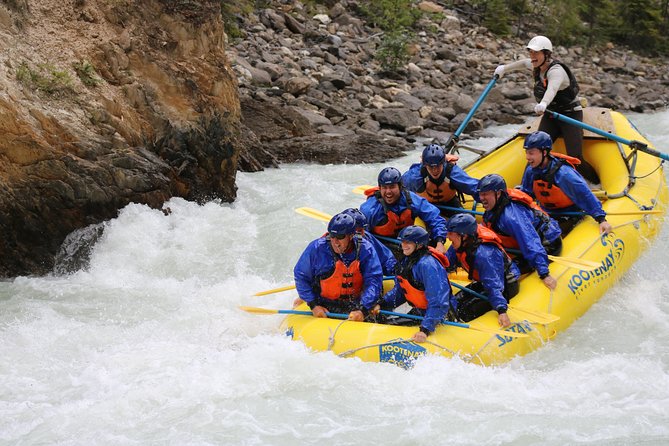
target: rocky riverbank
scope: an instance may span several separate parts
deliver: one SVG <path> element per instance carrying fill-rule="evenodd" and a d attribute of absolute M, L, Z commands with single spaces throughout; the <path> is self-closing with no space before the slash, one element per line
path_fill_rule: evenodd
<path fill-rule="evenodd" d="M 384 74 L 374 57 L 381 41 L 381 32 L 366 23 L 360 11 L 360 1 L 342 0 L 327 8 L 315 9 L 297 1 L 273 1 L 270 8 L 257 11 L 240 20 L 245 38 L 230 43 L 229 53 L 238 78 L 243 121 L 256 137 L 251 141 L 251 156 L 240 163 L 240 170 L 255 170 L 282 162 L 306 161 L 324 163 L 381 161 L 397 156 L 419 136 L 444 142 L 461 123 L 491 78 L 496 65 L 526 57 L 526 39 L 498 39 L 484 28 L 472 24 L 457 11 L 448 9 L 435 2 L 423 1 L 417 6 L 425 13 L 420 21 L 416 41 L 410 48 L 411 58 L 405 69 L 394 75 Z M 627 111 L 650 112 L 669 106 L 669 60 L 651 59 L 609 45 L 598 49 L 556 47 L 555 56 L 569 65 L 580 83 L 581 95 L 592 105 Z M 500 80 L 477 111 L 463 135 L 495 123 L 520 123 L 533 113 L 535 101 L 531 94 L 531 72 L 514 72 Z"/>

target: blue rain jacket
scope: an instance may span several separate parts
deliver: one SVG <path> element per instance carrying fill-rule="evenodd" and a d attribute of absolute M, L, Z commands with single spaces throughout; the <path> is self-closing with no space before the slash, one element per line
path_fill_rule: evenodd
<path fill-rule="evenodd" d="M 395 274 L 395 268 L 397 261 L 391 250 L 369 232 L 365 232 L 363 237 L 373 246 L 379 259 L 382 269 L 383 274 L 386 276 L 391 276 Z"/>
<path fill-rule="evenodd" d="M 446 221 L 441 217 L 439 209 L 437 208 L 424 198 L 414 193 L 409 191 L 409 194 L 412 202 L 411 206 L 412 216 L 421 218 L 425 222 L 428 231 L 432 240 L 444 242 L 446 239 Z M 379 225 L 386 215 L 383 206 L 373 194 L 360 207 L 360 211 L 366 216 L 369 228 L 372 228 Z M 387 208 L 391 211 L 399 215 L 408 207 L 404 189 L 403 189 L 399 200 Z"/>
<path fill-rule="evenodd" d="M 421 327 L 432 333 L 436 328 L 445 318 L 451 305 L 454 311 L 458 304 L 451 292 L 450 284 L 447 277 L 447 273 L 443 266 L 431 255 L 423 255 L 413 267 L 412 272 L 415 281 L 424 287 L 427 305 Z M 395 287 L 382 297 L 386 304 L 395 308 L 401 305 L 407 301 L 404 295 L 404 291 L 399 285 L 397 279 L 395 279 Z M 409 261 L 409 257 L 403 257 L 399 262 L 405 265 Z"/>
<path fill-rule="evenodd" d="M 591 191 L 584 179 L 576 170 L 567 165 L 559 168 L 554 175 L 554 182 L 564 193 L 570 199 L 574 202 L 574 206 L 561 209 L 558 211 L 577 211 L 581 210 L 596 219 L 606 215 L 599 200 Z M 536 178 L 547 172 L 556 165 L 559 161 L 552 156 L 550 161 L 546 168 L 533 168 L 528 165 L 524 173 L 521 186 L 521 190 L 534 197 L 533 188 L 533 184 Z"/>
<path fill-rule="evenodd" d="M 477 193 L 479 180 L 470 176 L 462 169 L 458 166 L 454 165 L 449 176 L 450 184 L 457 191 L 473 196 Z M 418 163 L 414 163 L 402 176 L 402 184 L 410 191 L 416 192 L 423 187 L 424 181 L 421 171 L 422 164 Z"/>
<path fill-rule="evenodd" d="M 508 306 L 507 302 L 502 293 L 505 287 L 505 260 L 506 254 L 502 252 L 499 248 L 488 243 L 482 243 L 478 247 L 475 253 L 475 261 L 473 266 L 474 270 L 478 272 L 480 282 L 483 286 L 485 295 L 489 298 L 492 308 L 497 311 L 502 310 L 506 310 Z M 451 265 L 460 265 L 457 257 L 455 248 L 451 245 L 447 251 L 446 255 Z M 517 280 L 520 276 L 520 271 L 513 261 L 510 268 Z"/>
<path fill-rule="evenodd" d="M 504 208 L 497 223 L 499 230 L 504 234 L 512 237 L 517 241 L 522 255 L 537 272 L 541 277 L 549 274 L 547 254 L 537 231 L 541 231 L 547 241 L 552 242 L 561 236 L 561 231 L 557 222 L 552 218 L 547 225 L 526 206 L 511 201 Z M 484 222 L 490 222 L 495 211 L 485 211 L 483 218 Z"/>
<path fill-rule="evenodd" d="M 318 293 L 321 276 L 333 270 L 335 266 L 335 262 L 329 240 L 324 236 L 311 242 L 306 248 L 298 260 L 294 268 L 294 280 L 299 297 L 310 305 L 318 305 L 323 302 L 330 302 L 330 300 L 321 297 Z M 366 240 L 357 236 L 353 238 L 356 248 L 346 253 L 341 256 L 337 255 L 347 266 L 355 260 L 357 245 L 362 242 L 359 256 L 360 268 L 364 282 L 361 297 L 361 305 L 368 310 L 372 309 L 382 292 L 382 269 L 374 247 Z"/>

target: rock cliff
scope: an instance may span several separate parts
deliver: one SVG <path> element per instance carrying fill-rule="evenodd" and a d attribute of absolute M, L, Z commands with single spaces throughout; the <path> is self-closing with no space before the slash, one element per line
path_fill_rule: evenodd
<path fill-rule="evenodd" d="M 218 0 L 191 2 L 168 0 L 6 0 L 0 3 L 0 195 L 0 277 L 49 272 L 63 240 L 74 230 L 114 217 L 119 209 L 132 201 L 158 208 L 173 195 L 196 200 L 214 198 L 230 201 L 235 200 L 235 176 L 239 154 L 239 125 L 240 109 L 237 85 L 225 53 L 225 36 Z"/>

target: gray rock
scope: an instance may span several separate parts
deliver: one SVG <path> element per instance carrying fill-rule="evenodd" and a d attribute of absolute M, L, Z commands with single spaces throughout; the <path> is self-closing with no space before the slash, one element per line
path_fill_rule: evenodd
<path fill-rule="evenodd" d="M 312 80 L 306 77 L 293 77 L 284 82 L 283 88 L 286 92 L 291 94 L 295 96 L 306 93 L 314 84 Z"/>
<path fill-rule="evenodd" d="M 422 100 L 411 95 L 405 92 L 401 91 L 393 96 L 393 100 L 401 103 L 405 106 L 412 111 L 417 111 L 426 104 Z"/>
<path fill-rule="evenodd" d="M 423 121 L 416 112 L 413 112 L 405 108 L 392 108 L 388 109 L 375 110 L 372 114 L 372 117 L 376 120 L 383 126 L 395 128 L 404 131 L 410 127 L 422 126 Z"/>
<path fill-rule="evenodd" d="M 332 122 L 324 116 L 313 111 L 299 108 L 293 107 L 294 111 L 307 120 L 309 125 L 317 127 L 326 125 L 331 126 Z"/>

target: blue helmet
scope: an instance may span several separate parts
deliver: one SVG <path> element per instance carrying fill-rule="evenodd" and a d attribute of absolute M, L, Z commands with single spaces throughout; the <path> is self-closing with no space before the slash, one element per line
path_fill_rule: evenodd
<path fill-rule="evenodd" d="M 328 233 L 333 236 L 354 234 L 356 231 L 356 226 L 354 218 L 351 216 L 343 213 L 339 213 L 332 217 L 328 225 Z"/>
<path fill-rule="evenodd" d="M 386 167 L 379 173 L 378 178 L 378 186 L 396 184 L 401 184 L 401 174 L 399 170 L 393 167 Z"/>
<path fill-rule="evenodd" d="M 367 229 L 367 221 L 366 217 L 359 209 L 355 208 L 349 208 L 341 212 L 354 218 L 356 229 Z"/>
<path fill-rule="evenodd" d="M 497 191 L 506 191 L 507 187 L 506 183 L 504 179 L 501 175 L 495 174 L 488 174 L 481 178 L 478 185 L 478 192 Z"/>
<path fill-rule="evenodd" d="M 409 226 L 401 230 L 399 236 L 399 240 L 404 241 L 408 241 L 413 242 L 419 245 L 427 245 L 429 241 L 429 235 L 427 231 L 423 228 L 419 226 Z"/>
<path fill-rule="evenodd" d="M 526 137 L 524 144 L 524 149 L 538 149 L 542 151 L 545 150 L 550 151 L 552 148 L 552 140 L 550 136 L 545 132 L 541 131 L 536 131 Z"/>
<path fill-rule="evenodd" d="M 447 221 L 446 228 L 447 232 L 451 232 L 459 234 L 471 235 L 475 235 L 477 232 L 477 228 L 478 226 L 475 217 L 470 214 L 461 213 L 453 216 Z"/>
<path fill-rule="evenodd" d="M 445 161 L 445 152 L 443 148 L 437 144 L 430 144 L 423 150 L 422 155 L 422 162 L 424 165 L 435 166 L 442 165 Z"/>

